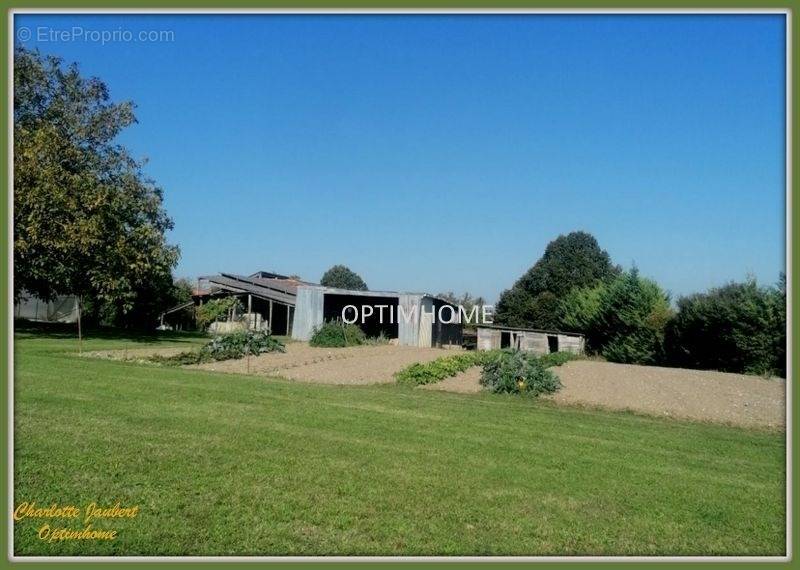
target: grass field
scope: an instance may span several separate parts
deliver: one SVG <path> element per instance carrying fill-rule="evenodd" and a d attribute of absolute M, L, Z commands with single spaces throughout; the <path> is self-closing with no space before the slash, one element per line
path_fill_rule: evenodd
<path fill-rule="evenodd" d="M 137 518 L 97 523 L 94 528 L 116 528 L 120 534 L 114 541 L 77 540 L 49 543 L 36 537 L 43 520 L 25 519 L 15 524 L 15 552 L 19 555 L 127 554 L 132 555 L 568 555 L 572 554 L 707 555 L 783 555 L 785 546 L 784 434 L 563 407 L 514 397 L 449 394 L 390 385 L 357 387 L 325 386 L 76 357 L 74 337 L 25 331 L 15 337 L 15 504 L 33 500 L 40 506 L 95 503 L 140 507 Z M 170 334 L 159 338 L 95 335 L 84 341 L 84 351 L 141 346 L 146 343 L 195 345 L 198 337 Z M 84 526 L 76 520 L 47 522 L 80 530 Z"/>

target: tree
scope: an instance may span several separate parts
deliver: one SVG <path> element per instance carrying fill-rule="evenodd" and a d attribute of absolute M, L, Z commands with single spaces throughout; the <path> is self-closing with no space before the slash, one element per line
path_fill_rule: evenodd
<path fill-rule="evenodd" d="M 179 254 L 177 247 L 167 244 L 165 234 L 173 225 L 162 206 L 162 190 L 143 174 L 143 163 L 133 159 L 127 150 L 115 142 L 117 135 L 135 121 L 133 103 L 111 103 L 107 87 L 100 79 L 82 77 L 75 64 L 65 67 L 60 59 L 18 47 L 15 51 L 14 98 L 14 209 L 15 299 L 25 290 L 47 300 L 61 294 L 75 294 L 81 301 L 92 300 L 94 305 L 126 314 L 140 301 L 152 298 L 153 287 L 169 289 L 172 284 L 171 271 L 177 262 Z"/>
<path fill-rule="evenodd" d="M 482 318 L 483 308 L 486 304 L 485 300 L 482 296 L 473 297 L 468 291 L 460 296 L 451 291 L 437 294 L 437 297 L 455 305 L 462 307 L 466 315 L 472 315 L 473 308 L 477 308 L 477 317 L 479 320 Z M 470 327 L 474 327 L 477 323 L 474 319 L 469 323 L 464 322 L 465 326 Z"/>
<path fill-rule="evenodd" d="M 534 297 L 522 288 L 516 286 L 507 290 L 502 293 L 496 307 L 495 320 L 497 323 L 513 327 L 531 327 L 537 324 L 534 320 L 534 315 L 536 312 L 534 306 Z"/>
<path fill-rule="evenodd" d="M 363 291 L 367 291 L 367 285 L 361 277 L 344 265 L 334 265 L 324 273 L 319 283 L 324 286 L 352 290 Z"/>
<path fill-rule="evenodd" d="M 533 296 L 546 292 L 553 293 L 558 299 L 563 298 L 572 288 L 590 286 L 611 279 L 620 273 L 620 269 L 611 263 L 609 254 L 600 248 L 596 238 L 587 232 L 578 231 L 560 236 L 548 244 L 541 259 L 518 280 L 517 284 Z"/>
<path fill-rule="evenodd" d="M 641 277 L 637 269 L 633 269 L 619 276 L 599 292 L 599 310 L 590 326 L 589 337 L 590 345 L 599 349 L 603 356 L 614 362 L 645 364 L 654 364 L 663 361 L 665 327 L 672 314 L 668 296 L 654 281 Z"/>
<path fill-rule="evenodd" d="M 680 298 L 677 303 L 678 311 L 667 327 L 666 341 L 667 355 L 671 364 L 685 367 L 747 373 L 786 375 L 786 312 L 785 277 L 781 276 L 777 287 L 761 287 L 753 277 L 741 283 L 733 282 L 718 288 Z"/>
<path fill-rule="evenodd" d="M 600 299 L 607 285 L 604 281 L 592 287 L 574 288 L 564 297 L 559 302 L 557 313 L 558 321 L 564 330 L 588 334 L 592 328 L 600 311 Z"/>
<path fill-rule="evenodd" d="M 561 328 L 562 324 L 552 311 L 556 311 L 554 300 L 559 301 L 565 297 L 575 288 L 592 287 L 602 282 L 610 280 L 620 273 L 620 268 L 611 264 L 609 254 L 600 248 L 596 239 L 589 233 L 578 231 L 566 235 L 562 235 L 549 243 L 543 255 L 511 288 L 502 293 L 497 306 L 497 321 L 506 325 L 539 328 Z"/>
<path fill-rule="evenodd" d="M 194 285 L 189 279 L 185 278 L 174 279 L 172 290 L 172 298 L 175 303 L 175 305 L 191 301 L 194 293 Z"/>

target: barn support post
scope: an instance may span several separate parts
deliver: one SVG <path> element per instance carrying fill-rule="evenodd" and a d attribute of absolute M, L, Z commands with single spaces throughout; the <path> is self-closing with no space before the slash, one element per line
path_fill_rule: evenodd
<path fill-rule="evenodd" d="M 272 334 L 273 314 L 273 302 L 270 298 L 269 303 L 269 316 L 268 329 L 270 334 Z"/>
<path fill-rule="evenodd" d="M 286 307 L 287 311 L 286 324 L 286 335 L 289 336 L 290 334 L 290 330 L 291 320 L 290 318 L 291 306 L 287 304 Z"/>
<path fill-rule="evenodd" d="M 248 299 L 247 310 L 248 314 L 252 312 L 252 295 L 248 293 Z"/>
<path fill-rule="evenodd" d="M 80 294 L 77 298 L 77 321 L 78 343 L 79 354 L 83 353 L 82 352 L 82 338 L 81 315 L 81 297 Z"/>

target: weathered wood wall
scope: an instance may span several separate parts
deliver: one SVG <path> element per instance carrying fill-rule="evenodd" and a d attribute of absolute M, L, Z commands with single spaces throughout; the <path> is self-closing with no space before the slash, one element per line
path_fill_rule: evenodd
<path fill-rule="evenodd" d="M 544 333 L 526 331 L 522 332 L 523 336 L 521 349 L 532 352 L 538 355 L 549 354 L 548 334 Z"/>
<path fill-rule="evenodd" d="M 580 336 L 560 334 L 558 336 L 559 351 L 570 352 L 577 354 L 582 354 L 584 351 L 584 338 Z"/>
<path fill-rule="evenodd" d="M 510 328 L 506 329 L 500 328 L 478 327 L 477 332 L 477 350 L 491 350 L 501 348 L 501 333 L 507 332 L 512 334 L 512 345 L 515 335 L 519 340 L 519 349 L 532 352 L 538 355 L 548 354 L 550 350 L 548 337 L 557 336 L 559 351 L 572 352 L 581 355 L 584 351 L 584 338 L 579 335 L 542 332 Z"/>
<path fill-rule="evenodd" d="M 492 350 L 500 348 L 501 341 L 500 330 L 479 327 L 477 330 L 477 350 Z"/>

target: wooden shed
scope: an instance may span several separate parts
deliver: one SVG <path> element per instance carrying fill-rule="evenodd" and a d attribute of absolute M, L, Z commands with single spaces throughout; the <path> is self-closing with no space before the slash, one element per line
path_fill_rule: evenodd
<path fill-rule="evenodd" d="M 536 329 L 509 327 L 497 325 L 478 325 L 477 330 L 477 350 L 489 350 L 507 348 L 513 348 L 532 352 L 539 355 L 555 352 L 570 352 L 578 354 L 583 354 L 585 347 L 585 340 L 583 334 L 558 331 L 552 331 Z"/>

